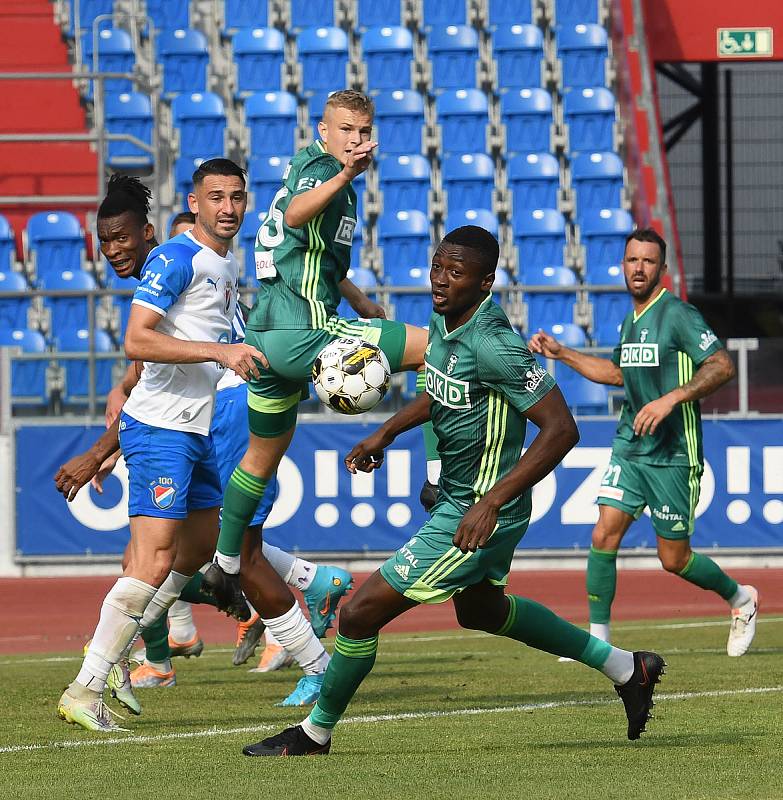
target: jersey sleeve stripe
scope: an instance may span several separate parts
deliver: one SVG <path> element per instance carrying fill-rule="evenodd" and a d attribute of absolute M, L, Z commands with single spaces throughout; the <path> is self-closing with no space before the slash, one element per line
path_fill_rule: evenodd
<path fill-rule="evenodd" d="M 698 457 L 698 439 L 696 414 L 693 402 L 687 402 L 682 404 L 683 429 L 685 437 L 689 462 L 690 466 L 697 466 L 699 462 Z M 689 356 L 683 351 L 678 351 L 678 371 L 679 385 L 683 386 L 691 380 L 693 373 L 693 363 Z"/>
<path fill-rule="evenodd" d="M 150 309 L 154 311 L 161 316 L 166 316 L 166 310 L 159 307 L 151 303 L 135 298 L 132 301 L 132 305 L 139 305 Z"/>

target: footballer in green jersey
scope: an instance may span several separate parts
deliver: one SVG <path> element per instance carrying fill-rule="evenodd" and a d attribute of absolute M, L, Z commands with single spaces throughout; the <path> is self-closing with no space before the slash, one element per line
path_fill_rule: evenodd
<path fill-rule="evenodd" d="M 421 602 L 442 602 L 452 597 L 461 626 L 511 638 L 545 651 L 573 658 L 602 672 L 614 682 L 626 708 L 629 738 L 638 738 L 647 721 L 654 688 L 665 666 L 662 657 L 650 652 L 633 653 L 610 646 L 530 600 L 505 593 L 503 589 L 515 547 L 530 521 L 530 489 L 556 466 L 578 440 L 577 428 L 560 392 L 549 375 L 539 367 L 490 294 L 500 247 L 492 234 L 472 225 L 448 233 L 434 254 L 430 274 L 434 312 L 426 360 L 426 392 L 352 449 L 344 461 L 350 473 L 380 468 L 384 450 L 402 432 L 431 419 L 438 434 L 443 465 L 440 498 L 429 521 L 358 589 L 341 611 L 334 655 L 325 675 L 321 694 L 311 714 L 300 724 L 243 749 L 248 756 L 328 754 L 333 729 L 374 664 L 380 628 Z M 527 418 L 540 430 L 523 456 L 521 452 Z"/>
<path fill-rule="evenodd" d="M 560 345 L 555 339 L 542 331 L 531 337 L 531 350 L 564 363 L 592 381 L 625 388 L 625 398 L 610 460 L 598 491 L 599 519 L 592 535 L 587 574 L 587 588 L 592 632 L 608 640 L 610 613 L 616 587 L 616 557 L 622 538 L 635 519 L 648 507 L 656 534 L 658 555 L 664 568 L 701 588 L 714 591 L 730 604 L 732 615 L 727 651 L 730 656 L 744 655 L 754 637 L 757 611 L 757 591 L 752 587 L 739 585 L 712 560 L 692 551 L 688 540 L 693 531 L 703 469 L 702 436 L 699 401 L 734 377 L 734 367 L 727 353 L 697 309 L 673 296 L 661 283 L 666 270 L 666 243 L 653 229 L 631 232 L 626 241 L 623 264 L 625 280 L 634 307 L 621 325 L 620 340 L 610 359 L 594 357 Z"/>

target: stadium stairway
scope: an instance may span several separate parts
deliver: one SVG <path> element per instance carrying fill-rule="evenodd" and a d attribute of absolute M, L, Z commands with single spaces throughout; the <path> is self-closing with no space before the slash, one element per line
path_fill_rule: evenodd
<path fill-rule="evenodd" d="M 15 143 L 0 143 L 0 196 L 59 195 L 89 195 L 95 193 L 97 161 L 88 143 Z M 4 0 L 0 4 L 0 72 L 72 72 L 67 48 L 56 25 L 49 0 Z M 0 133 L 87 133 L 85 115 L 76 90 L 68 80 L 3 80 L 0 91 L 3 101 L 3 112 L 0 116 Z M 40 206 L 4 204 L 3 212 L 12 224 L 17 236 L 17 252 L 21 252 L 21 233 L 30 214 L 47 207 L 45 203 Z M 83 220 L 83 209 L 69 208 Z"/>

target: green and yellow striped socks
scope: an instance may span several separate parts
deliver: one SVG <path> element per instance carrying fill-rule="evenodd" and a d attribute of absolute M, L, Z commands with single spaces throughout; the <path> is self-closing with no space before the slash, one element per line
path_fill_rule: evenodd
<path fill-rule="evenodd" d="M 337 724 L 360 685 L 375 664 L 379 635 L 367 639 L 353 640 L 338 633 L 335 640 L 335 649 L 324 677 L 321 693 L 313 710 L 307 719 L 310 723 L 320 729 L 331 730 Z"/>
<path fill-rule="evenodd" d="M 252 520 L 267 486 L 268 480 L 251 474 L 237 465 L 230 478 L 224 493 L 221 530 L 216 549 L 219 554 L 226 557 L 238 558 L 245 530 Z"/>

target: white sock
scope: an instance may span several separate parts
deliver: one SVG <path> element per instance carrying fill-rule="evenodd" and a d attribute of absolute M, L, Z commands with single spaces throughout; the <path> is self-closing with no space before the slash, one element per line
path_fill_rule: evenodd
<path fill-rule="evenodd" d="M 98 693 L 102 693 L 111 667 L 118 662 L 122 654 L 135 637 L 139 627 L 139 621 L 157 591 L 155 587 L 131 577 L 120 577 L 107 594 L 102 604 L 99 621 L 81 668 L 75 680 L 80 685 Z"/>
<path fill-rule="evenodd" d="M 172 669 L 172 664 L 170 659 L 167 659 L 163 662 L 153 662 L 145 659 L 145 663 L 159 672 L 166 673 L 170 672 Z"/>
<path fill-rule="evenodd" d="M 610 642 L 610 627 L 609 623 L 590 623 L 589 632 L 591 635 L 606 642 Z"/>
<path fill-rule="evenodd" d="M 307 736 L 319 744 L 323 745 L 327 743 L 331 737 L 332 730 L 313 724 L 308 716 L 300 725 Z"/>
<path fill-rule="evenodd" d="M 600 671 L 613 681 L 616 685 L 623 685 L 633 676 L 634 664 L 633 653 L 612 646 L 610 653 L 606 661 L 600 669 Z"/>
<path fill-rule="evenodd" d="M 172 570 L 163 582 L 145 609 L 140 625 L 141 628 L 146 628 L 166 613 L 178 598 L 185 586 L 190 580 L 192 576 L 184 575 Z"/>
<path fill-rule="evenodd" d="M 215 553 L 214 560 L 226 573 L 233 574 L 238 574 L 240 570 L 240 555 L 228 556 L 216 551 Z"/>
<path fill-rule="evenodd" d="M 259 615 L 257 611 L 247 599 L 245 596 L 246 603 L 251 614 L 251 617 L 255 615 Z"/>
<path fill-rule="evenodd" d="M 266 628 L 264 633 L 265 639 L 265 645 L 281 646 L 279 642 L 269 628 Z"/>
<path fill-rule="evenodd" d="M 170 635 L 176 642 L 189 642 L 197 636 L 197 630 L 193 620 L 192 607 L 190 603 L 178 599 L 173 604 L 169 610 L 168 614 Z"/>
<path fill-rule="evenodd" d="M 314 675 L 324 672 L 329 662 L 329 657 L 322 645 L 315 635 L 309 622 L 303 613 L 298 603 L 294 603 L 291 609 L 280 617 L 262 620 L 278 641 L 298 663 L 306 675 Z"/>
<path fill-rule="evenodd" d="M 744 586 L 738 584 L 738 588 L 736 592 L 729 601 L 730 606 L 732 609 L 739 608 L 753 601 L 753 598 Z"/>
<path fill-rule="evenodd" d="M 427 480 L 431 483 L 436 485 L 438 484 L 441 472 L 441 460 L 429 460 L 427 463 Z"/>
<path fill-rule="evenodd" d="M 276 572 L 288 585 L 301 590 L 307 588 L 311 583 L 317 568 L 315 564 L 299 558 L 275 546 L 262 541 L 262 554 Z"/>

